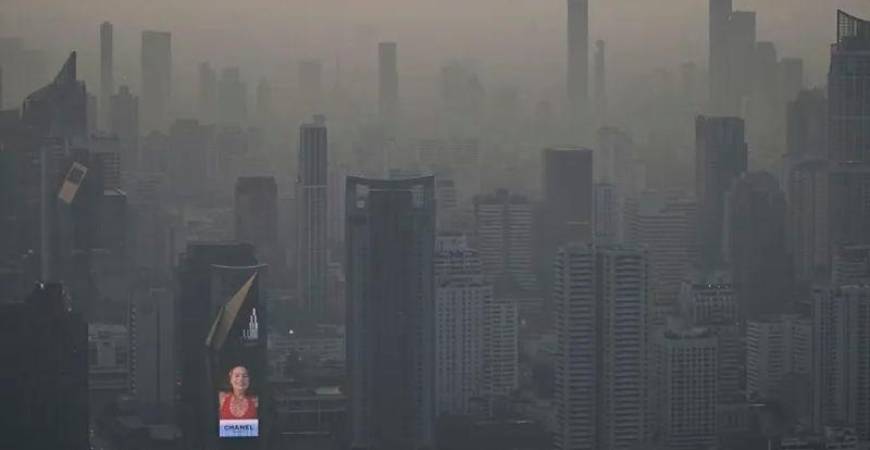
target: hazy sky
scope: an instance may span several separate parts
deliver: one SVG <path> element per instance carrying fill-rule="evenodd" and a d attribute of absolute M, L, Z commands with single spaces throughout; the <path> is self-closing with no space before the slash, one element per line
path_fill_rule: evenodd
<path fill-rule="evenodd" d="M 3 12 L 2 34 L 21 34 L 36 46 L 51 47 L 57 58 L 71 47 L 81 51 L 83 78 L 96 82 L 98 25 L 103 19 L 114 22 L 119 76 L 130 76 L 132 85 L 138 82 L 139 33 L 144 29 L 172 30 L 176 77 L 192 83 L 194 63 L 209 59 L 217 65 L 242 64 L 244 75 L 252 80 L 264 75 L 279 81 L 286 73 L 294 73 L 297 58 L 315 56 L 323 58 L 328 74 L 339 60 L 345 73 L 374 69 L 376 41 L 398 40 L 403 86 L 413 86 L 415 78 L 429 82 L 436 68 L 454 56 L 478 59 L 486 80 L 521 85 L 545 92 L 562 85 L 564 50 L 564 0 L 73 0 L 0 0 Z M 610 87 L 640 79 L 657 68 L 674 69 L 680 62 L 693 60 L 706 67 L 707 0 L 590 0 L 591 38 L 607 40 Z M 781 56 L 800 56 L 806 58 L 809 83 L 823 83 L 827 62 L 827 49 L 834 36 L 835 10 L 841 8 L 870 18 L 870 0 L 734 0 L 735 8 L 758 11 L 758 40 L 772 40 Z"/>

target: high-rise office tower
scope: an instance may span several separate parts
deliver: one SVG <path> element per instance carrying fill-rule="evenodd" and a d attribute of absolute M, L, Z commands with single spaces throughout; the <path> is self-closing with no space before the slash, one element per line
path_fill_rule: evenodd
<path fill-rule="evenodd" d="M 277 259 L 272 257 L 279 248 L 278 242 L 277 221 L 277 185 L 273 176 L 259 176 L 257 177 L 241 177 L 237 179 L 235 189 L 235 240 L 252 244 L 254 245 L 259 260 L 273 264 L 278 263 Z"/>
<path fill-rule="evenodd" d="M 631 449 L 643 442 L 646 425 L 647 344 L 648 260 L 645 249 L 623 246 L 595 246 L 591 244 L 570 244 L 560 248 L 556 260 L 553 292 L 556 316 L 555 402 L 557 411 L 556 449 Z"/>
<path fill-rule="evenodd" d="M 794 165 L 788 178 L 789 197 L 788 201 L 789 215 L 789 247 L 794 263 L 795 278 L 804 281 L 812 281 L 817 278 L 826 279 L 830 265 L 830 251 L 828 247 L 829 197 L 828 163 L 825 159 L 809 158 Z"/>
<path fill-rule="evenodd" d="M 870 22 L 850 15 L 842 11 L 837 12 L 837 42 L 831 46 L 830 65 L 828 75 L 829 129 L 829 155 L 831 160 L 839 162 L 854 161 L 870 162 L 870 106 L 870 99 L 854 94 L 870 89 Z"/>
<path fill-rule="evenodd" d="M 510 396 L 519 386 L 520 377 L 519 362 L 519 331 L 520 322 L 518 306 L 515 300 L 501 296 L 497 293 L 489 301 L 484 303 L 483 321 L 483 382 L 482 393 L 489 399 Z"/>
<path fill-rule="evenodd" d="M 829 241 L 828 245 L 831 252 L 840 246 L 850 244 L 870 244 L 870 161 L 839 162 L 830 161 L 828 171 L 828 223 Z"/>
<path fill-rule="evenodd" d="M 240 268 L 256 268 L 257 261 L 254 255 L 254 248 L 250 244 L 230 242 L 191 242 L 180 256 L 176 275 L 179 280 L 175 311 L 175 338 L 178 351 L 178 395 L 176 409 L 190 447 L 202 447 L 215 430 L 205 425 L 211 415 L 208 408 L 212 406 L 213 387 L 208 380 L 206 348 L 204 344 L 217 313 L 231 295 L 224 290 L 240 289 L 244 282 L 240 277 L 223 274 L 224 269 Z M 237 283 L 223 283 L 231 278 Z"/>
<path fill-rule="evenodd" d="M 494 281 L 504 281 L 526 290 L 533 290 L 536 286 L 536 280 L 533 268 L 533 212 L 531 203 L 524 197 L 515 194 L 511 195 L 507 190 L 498 190 L 495 194 L 476 197 L 474 201 L 475 230 L 485 274 Z"/>
<path fill-rule="evenodd" d="M 217 75 L 215 71 L 208 62 L 203 62 L 199 64 L 198 73 L 198 110 L 199 120 L 205 123 L 213 123 L 217 120 L 218 114 L 218 82 Z"/>
<path fill-rule="evenodd" d="M 776 178 L 768 172 L 746 172 L 735 180 L 726 196 L 725 228 L 726 260 L 731 265 L 737 290 L 742 317 L 756 318 L 761 315 L 784 312 L 790 296 L 789 291 L 792 264 L 787 251 L 786 222 L 787 213 L 785 196 Z"/>
<path fill-rule="evenodd" d="M 171 34 L 167 32 L 151 31 L 143 31 L 141 46 L 141 100 L 142 104 L 141 119 L 141 127 L 143 132 L 165 129 L 169 122 L 169 114 L 171 109 L 172 77 Z"/>
<path fill-rule="evenodd" d="M 110 99 L 114 92 L 113 61 L 113 25 L 109 22 L 103 22 L 100 27 L 100 38 L 101 48 L 100 57 L 101 61 L 100 72 L 100 88 L 99 129 L 107 129 L 110 122 Z"/>
<path fill-rule="evenodd" d="M 322 74 L 323 70 L 321 61 L 316 59 L 304 59 L 299 62 L 299 83 L 298 87 L 302 110 L 298 112 L 306 115 L 323 114 L 323 87 Z"/>
<path fill-rule="evenodd" d="M 860 439 L 867 440 L 870 435 L 870 334 L 866 333 L 870 325 L 870 288 L 866 285 L 845 286 L 815 289 L 813 304 L 813 366 L 812 377 L 814 384 L 813 425 L 817 432 L 826 425 L 845 423 L 855 427 Z"/>
<path fill-rule="evenodd" d="M 595 183 L 594 188 L 594 242 L 597 244 L 613 244 L 621 241 L 622 237 L 622 215 L 620 209 L 620 201 L 616 187 L 612 184 L 608 183 Z"/>
<path fill-rule="evenodd" d="M 728 53 L 729 91 L 726 99 L 726 109 L 724 114 L 743 116 L 743 101 L 750 94 L 753 81 L 757 41 L 756 36 L 756 13 L 752 11 L 732 11 L 728 27 Z"/>
<path fill-rule="evenodd" d="M 695 190 L 699 203 L 698 213 L 699 221 L 698 226 L 699 230 L 700 262 L 704 267 L 713 267 L 722 263 L 723 228 L 725 214 L 724 200 L 726 192 L 730 189 L 732 182 L 742 173 L 746 171 L 748 150 L 744 135 L 744 123 L 742 119 L 730 117 L 709 117 L 699 116 L 696 120 Z"/>
<path fill-rule="evenodd" d="M 804 87 L 804 63 L 802 58 L 782 58 L 778 63 L 777 79 L 778 83 L 778 102 L 781 104 L 786 104 L 795 100 Z"/>
<path fill-rule="evenodd" d="M 327 185 L 328 153 L 327 130 L 323 116 L 315 116 L 313 122 L 300 126 L 300 138 L 298 158 L 298 170 L 296 186 L 297 214 L 298 219 L 296 242 L 298 281 L 297 285 L 300 293 L 301 303 L 305 310 L 315 314 L 321 314 L 325 306 L 327 266 L 328 261 L 327 236 Z"/>
<path fill-rule="evenodd" d="M 139 141 L 139 98 L 132 95 L 128 87 L 124 85 L 119 88 L 118 93 L 111 96 L 109 112 L 109 130 L 118 137 L 121 154 L 121 164 L 124 170 L 134 171 L 140 168 Z"/>
<path fill-rule="evenodd" d="M 728 30 L 730 18 L 732 11 L 732 0 L 709 0 L 709 27 L 708 31 L 709 45 L 708 60 L 709 84 L 710 94 L 709 92 L 710 110 L 715 114 L 727 114 L 726 107 L 729 83 L 729 61 Z"/>
<path fill-rule="evenodd" d="M 549 220 L 547 233 L 562 243 L 580 240 L 587 241 L 592 238 L 593 190 L 593 150 L 581 148 L 550 148 L 543 151 L 544 171 L 543 176 L 544 204 Z"/>
<path fill-rule="evenodd" d="M 379 98 L 379 116 L 387 137 L 394 137 L 397 131 L 399 110 L 399 79 L 397 61 L 397 44 L 394 42 L 380 42 L 378 48 Z"/>
<path fill-rule="evenodd" d="M 493 286 L 481 275 L 455 275 L 446 277 L 439 277 L 436 283 L 435 307 L 436 317 L 435 330 L 436 404 L 437 414 L 463 414 L 471 412 L 472 399 L 481 396 L 484 364 L 484 341 L 483 330 L 485 305 L 492 302 Z"/>
<path fill-rule="evenodd" d="M 220 79 L 218 83 L 218 102 L 219 120 L 221 124 L 228 125 L 244 125 L 247 120 L 247 91 L 245 83 L 242 83 L 240 69 L 237 67 L 230 67 L 222 70 Z"/>
<path fill-rule="evenodd" d="M 189 198 L 194 198 L 208 195 L 210 191 L 208 183 L 210 150 L 214 137 L 214 127 L 203 125 L 193 119 L 179 119 L 174 122 L 170 128 L 169 135 L 169 145 L 174 163 L 168 166 L 168 174 L 176 195 Z"/>
<path fill-rule="evenodd" d="M 566 78 L 567 84 L 566 91 L 568 106 L 568 118 L 572 129 L 578 128 L 589 109 L 588 100 L 589 45 L 589 21 L 588 0 L 567 0 L 567 71 Z"/>
<path fill-rule="evenodd" d="M 156 404 L 172 406 L 176 399 L 175 332 L 175 304 L 171 290 L 159 288 L 150 288 L 133 292 L 128 319 L 131 347 L 130 352 L 131 390 L 137 400 L 145 404 Z"/>
<path fill-rule="evenodd" d="M 254 121 L 257 126 L 267 129 L 271 128 L 275 118 L 274 114 L 273 97 L 273 93 L 271 83 L 265 78 L 261 78 L 257 83 L 255 95 L 255 116 Z"/>
<path fill-rule="evenodd" d="M 646 246 L 649 251 L 651 276 L 650 287 L 654 295 L 654 302 L 651 306 L 650 317 L 653 323 L 663 324 L 665 318 L 676 310 L 676 298 L 687 270 L 691 267 L 694 250 L 696 205 L 694 199 L 688 198 L 680 193 L 674 193 L 647 191 L 638 197 L 627 202 L 625 216 L 625 241 L 633 244 Z"/>
<path fill-rule="evenodd" d="M 791 202 L 791 180 L 797 165 L 801 162 L 808 159 L 823 159 L 827 157 L 827 101 L 824 91 L 820 89 L 798 91 L 786 104 L 786 144 L 783 162 L 782 184 L 786 190 L 787 199 Z"/>
<path fill-rule="evenodd" d="M 433 443 L 435 370 L 434 351 L 435 335 L 433 261 L 435 222 L 434 177 L 392 180 L 374 180 L 348 176 L 346 184 L 347 274 L 347 359 L 350 401 L 349 409 L 351 448 L 392 450 L 431 447 Z"/>
<path fill-rule="evenodd" d="M 717 410 L 718 402 L 717 393 L 718 345 L 716 336 L 703 328 L 679 328 L 670 326 L 658 333 L 654 339 L 656 375 L 652 400 L 657 409 L 657 433 L 665 448 L 677 450 L 691 450 L 715 444 L 717 433 Z"/>
<path fill-rule="evenodd" d="M 797 376 L 808 376 L 811 370 L 812 360 L 812 320 L 806 317 L 790 314 L 784 314 L 746 322 L 746 393 L 748 398 L 762 400 L 785 400 L 784 396 L 788 395 L 787 384 L 790 378 Z"/>
<path fill-rule="evenodd" d="M 602 125 L 607 124 L 607 103 L 606 80 L 606 72 L 605 41 L 599 39 L 596 44 L 594 71 L 594 84 L 595 114 L 597 118 L 596 122 Z"/>
<path fill-rule="evenodd" d="M 5 408 L 0 412 L 0 419 L 6 432 L 2 441 L 4 447 L 25 450 L 52 448 L 85 449 L 89 445 L 88 402 L 88 358 L 87 325 L 80 312 L 70 311 L 68 294 L 61 284 L 39 282 L 24 302 L 0 302 L 0 355 L 9 369 L 4 378 L 8 391 L 4 395 Z"/>

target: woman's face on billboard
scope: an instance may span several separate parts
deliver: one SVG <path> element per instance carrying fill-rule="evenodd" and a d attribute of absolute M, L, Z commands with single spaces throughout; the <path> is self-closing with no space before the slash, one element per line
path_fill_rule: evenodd
<path fill-rule="evenodd" d="M 250 380 L 248 370 L 242 366 L 237 366 L 232 369 L 229 374 L 230 382 L 234 392 L 238 394 L 244 394 L 250 386 Z"/>

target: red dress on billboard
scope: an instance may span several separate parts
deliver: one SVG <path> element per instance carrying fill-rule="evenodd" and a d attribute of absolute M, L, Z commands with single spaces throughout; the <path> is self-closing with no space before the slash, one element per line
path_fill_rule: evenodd
<path fill-rule="evenodd" d="M 220 414 L 220 420 L 233 420 L 258 419 L 257 412 L 258 400 L 256 396 L 248 396 L 242 397 L 242 404 L 237 403 L 233 404 L 234 395 L 227 393 L 222 393 L 221 397 Z"/>

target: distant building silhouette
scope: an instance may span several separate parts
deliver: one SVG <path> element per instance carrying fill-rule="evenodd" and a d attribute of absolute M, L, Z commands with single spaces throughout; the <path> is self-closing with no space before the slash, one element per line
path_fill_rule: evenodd
<path fill-rule="evenodd" d="M 729 117 L 709 117 L 699 116 L 696 120 L 695 188 L 698 199 L 700 262 L 703 267 L 713 267 L 722 263 L 723 229 L 725 213 L 724 198 L 734 180 L 747 170 L 747 155 L 748 151 L 744 133 L 744 123 L 742 119 Z"/>
<path fill-rule="evenodd" d="M 507 281 L 527 290 L 534 290 L 537 285 L 533 267 L 533 211 L 531 203 L 525 198 L 502 189 L 493 194 L 477 196 L 474 200 L 475 233 L 485 274 L 493 281 Z"/>
<path fill-rule="evenodd" d="M 216 72 L 212 67 L 209 62 L 201 62 L 198 67 L 198 118 L 205 123 L 215 123 L 218 118 L 218 80 Z"/>
<path fill-rule="evenodd" d="M 569 123 L 572 130 L 579 128 L 590 109 L 588 102 L 589 74 L 589 5 L 588 0 L 567 0 L 567 70 L 566 79 L 567 111 Z"/>
<path fill-rule="evenodd" d="M 347 249 L 347 358 L 350 401 L 350 448 L 389 450 L 430 447 L 433 443 L 435 376 L 434 344 L 435 336 L 433 261 L 435 222 L 434 177 L 394 180 L 371 180 L 348 176 L 346 185 Z"/>
<path fill-rule="evenodd" d="M 100 92 L 99 125 L 99 129 L 108 129 L 110 123 L 111 111 L 111 97 L 114 92 L 113 40 L 113 25 L 109 22 L 103 22 L 100 27 L 100 59 L 101 63 L 100 68 Z"/>
<path fill-rule="evenodd" d="M 296 183 L 296 193 L 298 226 L 296 240 L 298 286 L 302 308 L 315 315 L 322 315 L 326 306 L 328 252 L 327 241 L 328 225 L 327 221 L 328 155 L 329 150 L 328 146 L 327 129 L 323 116 L 315 116 L 313 122 L 304 124 L 300 128 L 300 137 L 298 153 L 298 173 Z"/>
<path fill-rule="evenodd" d="M 218 85 L 218 102 L 219 122 L 223 125 L 233 125 L 237 126 L 246 124 L 248 119 L 247 94 L 247 85 L 242 81 L 239 67 L 230 67 L 222 70 Z"/>
<path fill-rule="evenodd" d="M 727 97 L 729 93 L 729 66 L 728 27 L 733 7 L 732 0 L 709 0 L 709 21 L 708 36 L 709 47 L 708 52 L 709 58 L 708 62 L 710 98 L 710 110 L 717 114 L 726 113 Z"/>
<path fill-rule="evenodd" d="M 388 138 L 394 138 L 397 132 L 399 112 L 399 80 L 397 54 L 397 44 L 394 42 L 380 42 L 378 48 L 379 97 L 379 115 L 381 124 L 384 128 Z"/>
<path fill-rule="evenodd" d="M 274 178 L 270 176 L 260 176 L 256 177 L 241 177 L 237 179 L 235 187 L 235 240 L 253 244 L 259 260 L 274 266 L 278 265 L 283 266 L 283 252 L 278 240 L 278 219 L 277 186 Z"/>
<path fill-rule="evenodd" d="M 108 129 L 118 137 L 121 151 L 121 163 L 124 170 L 131 171 L 140 170 L 141 164 L 139 149 L 139 98 L 132 95 L 128 87 L 124 85 L 119 88 L 118 94 L 111 95 L 109 113 Z"/>
<path fill-rule="evenodd" d="M 790 288 L 792 280 L 792 264 L 787 251 L 786 200 L 777 180 L 772 174 L 765 172 L 747 172 L 734 181 L 725 199 L 725 242 L 726 261 L 731 265 L 738 291 L 740 310 L 744 318 L 757 318 L 761 315 L 786 312 L 790 298 Z"/>
<path fill-rule="evenodd" d="M 167 32 L 151 31 L 143 31 L 141 45 L 141 130 L 146 133 L 156 130 L 165 130 L 169 123 L 169 114 L 171 110 L 172 88 L 172 69 L 171 34 Z"/>

